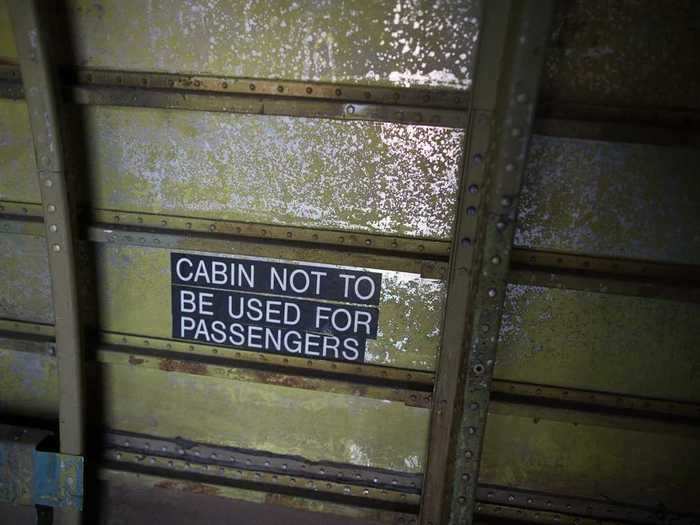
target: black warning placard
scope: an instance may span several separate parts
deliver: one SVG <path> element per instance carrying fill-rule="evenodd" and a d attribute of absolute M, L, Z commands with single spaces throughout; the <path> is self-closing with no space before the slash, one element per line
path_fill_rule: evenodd
<path fill-rule="evenodd" d="M 378 304 L 381 292 L 381 274 L 333 267 L 189 254 L 171 253 L 172 294 L 172 334 L 175 338 L 260 352 L 275 353 L 301 357 L 363 363 L 367 340 L 377 338 L 379 314 Z"/>

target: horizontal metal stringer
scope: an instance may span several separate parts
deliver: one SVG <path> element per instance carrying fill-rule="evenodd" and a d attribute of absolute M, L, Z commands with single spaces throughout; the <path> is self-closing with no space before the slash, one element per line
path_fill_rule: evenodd
<path fill-rule="evenodd" d="M 402 369 L 375 365 L 345 363 L 255 352 L 232 348 L 130 334 L 100 332 L 92 344 L 96 361 L 105 365 L 146 367 L 169 373 L 181 373 L 298 388 L 402 402 L 409 406 L 431 407 L 434 371 Z M 555 386 L 525 383 L 495 379 L 490 382 L 490 412 L 549 420 L 632 429 L 648 432 L 682 433 L 694 436 L 700 435 L 700 405 L 696 403 L 657 399 Z M 54 355 L 53 326 L 0 318 L 0 348 L 10 350 Z"/>
<path fill-rule="evenodd" d="M 477 502 L 476 512 L 482 516 L 526 522 L 579 525 L 599 525 L 603 523 L 661 524 L 692 525 L 696 524 L 699 517 L 677 514 L 662 508 L 611 501 L 607 499 L 591 499 L 531 491 L 510 487 L 480 484 L 477 490 Z"/>
<path fill-rule="evenodd" d="M 333 230 L 248 223 L 166 215 L 106 210 L 84 210 L 82 238 L 99 243 L 106 243 L 258 256 L 263 256 L 270 252 L 269 245 L 274 244 L 275 257 L 416 273 L 425 278 L 445 279 L 448 271 L 447 259 L 452 243 L 446 241 Z M 0 201 L 0 232 L 39 236 L 44 236 L 43 211 L 40 204 Z"/>
<path fill-rule="evenodd" d="M 700 266 L 630 259 L 615 258 L 519 248 L 512 250 L 508 283 L 571 290 L 578 290 L 599 293 L 637 296 L 691 302 L 700 302 Z"/>
<path fill-rule="evenodd" d="M 64 71 L 64 84 L 68 101 L 79 104 L 146 107 L 316 118 L 386 122 L 456 128 L 466 128 L 468 93 L 457 90 L 349 85 L 326 83 L 223 77 L 79 68 Z M 23 95 L 17 88 L 21 79 L 17 67 L 0 65 L 0 97 L 20 99 Z"/>
<path fill-rule="evenodd" d="M 159 468 L 137 467 L 131 464 L 110 462 L 101 466 L 96 470 L 99 480 L 127 487 L 137 486 L 147 489 L 159 489 L 212 496 L 253 503 L 274 505 L 309 511 L 336 515 L 390 525 L 415 525 L 417 521 L 416 514 L 409 512 L 358 505 L 356 500 L 325 500 L 308 497 L 309 494 L 316 496 L 316 492 L 307 492 L 302 493 L 286 491 L 274 492 L 269 485 L 245 484 L 233 484 L 224 478 L 198 474 L 186 474 Z"/>

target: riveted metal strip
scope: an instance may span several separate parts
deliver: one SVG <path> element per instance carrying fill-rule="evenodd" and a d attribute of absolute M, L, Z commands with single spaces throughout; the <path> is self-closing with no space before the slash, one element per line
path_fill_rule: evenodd
<path fill-rule="evenodd" d="M 104 436 L 105 459 L 128 462 L 224 477 L 230 479 L 306 489 L 352 497 L 361 497 L 376 500 L 417 506 L 421 485 L 421 476 L 417 475 L 328 462 L 311 462 L 298 457 L 276 455 L 259 451 L 211 446 L 179 439 L 171 440 L 129 433 L 109 432 Z"/>
<path fill-rule="evenodd" d="M 424 278 L 445 279 L 448 265 L 444 261 L 393 255 L 377 252 L 328 246 L 324 247 L 292 242 L 288 239 L 283 241 L 238 238 L 234 236 L 211 233 L 190 233 L 179 231 L 160 231 L 118 227 L 88 226 L 85 238 L 93 242 L 134 245 L 171 249 L 211 252 L 325 263 L 391 270 L 418 274 Z"/>
<path fill-rule="evenodd" d="M 54 325 L 29 322 L 9 319 L 0 319 L 0 333 L 34 336 L 40 336 L 52 339 L 55 337 L 55 330 Z"/>
<path fill-rule="evenodd" d="M 127 485 L 133 484 L 147 488 L 154 488 L 209 495 L 261 504 L 279 505 L 307 511 L 338 515 L 391 525 L 416 525 L 416 514 L 392 510 L 365 507 L 332 501 L 327 501 L 283 493 L 268 492 L 264 487 L 243 488 L 234 486 L 223 479 L 201 476 L 186 476 L 162 469 L 135 469 L 133 465 L 121 464 L 114 464 L 98 468 L 98 476 L 100 480 Z"/>
<path fill-rule="evenodd" d="M 559 404 L 588 406 L 600 410 L 607 409 L 628 412 L 649 417 L 672 417 L 692 419 L 700 419 L 700 408 L 698 404 L 614 394 L 544 385 L 497 380 L 493 380 L 491 384 L 492 396 L 500 394 L 527 398 L 528 402 L 540 404 L 548 402 L 555 402 Z"/>
<path fill-rule="evenodd" d="M 477 517 L 528 523 L 568 525 L 622 525 L 622 522 L 618 522 L 613 520 L 601 520 L 554 512 L 538 510 L 528 510 L 520 508 L 481 502 L 476 504 L 475 509 Z"/>
<path fill-rule="evenodd" d="M 297 388 L 400 402 L 417 407 L 429 407 L 431 403 L 431 392 L 407 389 L 389 384 L 365 384 L 354 381 L 344 381 L 271 371 L 217 364 L 200 359 L 193 359 L 185 354 L 172 353 L 153 355 L 144 353 L 126 352 L 101 347 L 96 353 L 97 361 L 104 364 L 148 368 L 170 373 L 183 373 L 195 375 L 203 375 L 220 379 L 267 384 L 285 387 Z"/>
<path fill-rule="evenodd" d="M 469 92 L 415 88 L 393 88 L 241 78 L 183 75 L 176 74 L 90 69 L 82 68 L 65 72 L 68 88 L 67 96 L 71 102 L 82 104 L 147 107 L 287 116 L 387 122 L 457 128 L 464 128 L 467 124 L 465 110 Z M 22 92 L 18 83 L 21 77 L 15 66 L 0 66 L 0 95 L 9 98 L 21 98 Z"/>
<path fill-rule="evenodd" d="M 259 239 L 273 239 L 309 243 L 316 245 L 335 245 L 344 247 L 395 252 L 402 255 L 409 254 L 420 257 L 433 256 L 445 258 L 449 256 L 450 242 L 427 239 L 420 239 L 364 233 L 250 223 L 164 215 L 139 213 L 97 209 L 84 211 L 90 216 L 89 222 L 117 227 L 132 226 L 167 231 L 177 230 L 184 233 L 199 232 Z"/>
<path fill-rule="evenodd" d="M 517 208 L 517 204 L 527 152 L 545 47 L 552 11 L 552 2 L 538 2 L 531 0 L 513 2 L 507 34 L 503 72 L 500 77 L 497 110 L 498 125 L 494 147 L 489 158 L 489 177 L 490 185 L 485 219 L 478 240 L 483 257 L 472 303 L 470 340 L 459 427 L 455 427 L 456 441 L 452 493 L 448 523 L 472 523 L 476 488 L 494 364 Z"/>
<path fill-rule="evenodd" d="M 69 100 L 75 104 L 144 107 L 183 110 L 313 118 L 321 118 L 350 121 L 371 121 L 453 128 L 465 128 L 464 112 L 437 108 L 431 109 L 413 106 L 398 105 L 394 106 L 359 102 L 350 103 L 327 100 L 315 100 L 299 98 L 278 98 L 271 94 L 266 96 L 233 93 L 209 94 L 136 88 L 124 88 L 88 86 L 75 86 L 70 89 Z"/>
<path fill-rule="evenodd" d="M 610 501 L 570 497 L 555 494 L 543 493 L 489 485 L 480 485 L 477 491 L 477 514 L 481 505 L 481 514 L 505 517 L 514 515 L 519 516 L 518 520 L 548 523 L 569 523 L 581 525 L 585 523 L 598 524 L 604 522 L 649 524 L 676 523 L 680 525 L 692 525 L 697 521 L 697 517 L 679 515 L 657 507 L 634 506 Z M 499 510 L 494 509 L 501 506 Z"/>
<path fill-rule="evenodd" d="M 64 163 L 56 93 L 45 37 L 36 1 L 10 0 L 8 5 L 16 42 L 30 120 L 45 224 L 45 232 L 49 254 L 49 265 L 56 322 L 55 331 L 60 392 L 59 407 L 59 421 L 61 452 L 72 455 L 82 455 L 84 447 L 83 417 L 84 413 L 84 377 L 75 264 L 74 259 L 74 238 L 72 232 L 72 221 Z M 80 520 L 79 512 L 65 512 L 65 519 L 77 524 Z"/>
<path fill-rule="evenodd" d="M 511 268 L 516 269 L 529 269 L 542 271 L 553 270 L 563 270 L 578 273 L 593 274 L 600 274 L 613 277 L 626 278 L 639 278 L 656 279 L 674 282 L 679 284 L 693 281 L 700 283 L 700 266 L 694 265 L 674 264 L 652 261 L 603 257 L 597 257 L 560 252 L 535 250 L 520 248 L 514 248 L 511 255 Z"/>
<path fill-rule="evenodd" d="M 281 355 L 258 353 L 230 348 L 134 335 L 106 332 L 100 332 L 98 341 L 101 346 L 112 346 L 136 349 L 140 348 L 173 352 L 194 356 L 219 357 L 231 359 L 241 363 L 251 363 L 284 367 L 288 369 L 310 370 L 348 377 L 354 376 L 368 379 L 409 384 L 430 388 L 433 382 L 433 373 L 424 371 L 402 369 L 371 365 L 365 365 L 307 359 Z M 423 393 L 424 400 L 420 403 L 429 403 L 431 394 L 427 391 Z M 172 355 L 177 358 L 177 353 Z"/>

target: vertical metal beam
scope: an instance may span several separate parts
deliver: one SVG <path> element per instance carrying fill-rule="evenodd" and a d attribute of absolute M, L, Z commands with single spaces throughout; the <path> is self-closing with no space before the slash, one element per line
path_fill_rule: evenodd
<path fill-rule="evenodd" d="M 17 46 L 25 94 L 29 112 L 45 222 L 55 317 L 55 326 L 60 393 L 59 408 L 59 436 L 61 453 L 73 455 L 84 455 L 84 373 L 79 318 L 73 236 L 58 112 L 57 98 L 45 34 L 41 27 L 37 0 L 9 0 L 8 4 Z M 81 514 L 75 509 L 65 509 L 60 512 L 62 523 L 79 523 Z"/>
<path fill-rule="evenodd" d="M 422 525 L 472 523 L 480 456 L 489 398 L 489 390 L 493 369 L 520 186 L 526 157 L 546 42 L 553 5 L 552 0 L 487 0 L 484 4 L 470 120 L 453 244 L 443 338 L 436 378 L 421 515 Z"/>

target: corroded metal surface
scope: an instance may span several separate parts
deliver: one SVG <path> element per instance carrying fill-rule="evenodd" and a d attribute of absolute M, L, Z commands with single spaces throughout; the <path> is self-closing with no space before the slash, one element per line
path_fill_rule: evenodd
<path fill-rule="evenodd" d="M 604 0 L 577 0 L 558 3 L 543 75 L 542 96 L 544 100 L 571 101 L 613 106 L 684 108 L 700 108 L 700 75 L 700 56 L 692 51 L 700 47 L 700 35 L 697 30 L 698 6 L 694 0 L 659 0 L 610 3 Z"/>
<path fill-rule="evenodd" d="M 102 330 L 167 338 L 171 337 L 170 278 L 169 250 L 126 246 L 100 245 L 95 252 L 98 282 L 100 287 L 100 325 Z M 442 281 L 422 278 L 418 275 L 400 272 L 382 271 L 382 294 L 380 298 L 379 334 L 376 340 L 368 341 L 366 363 L 424 370 L 433 370 L 440 337 L 440 325 L 444 302 L 444 285 Z M 412 329 L 406 331 L 407 321 Z"/>
<path fill-rule="evenodd" d="M 64 15 L 74 29 L 74 60 L 81 65 L 120 69 L 170 71 L 175 67 L 180 71 L 247 77 L 313 80 L 368 84 L 429 85 L 460 89 L 468 88 L 471 83 L 471 67 L 478 30 L 478 2 L 455 3 L 444 1 L 432 4 L 395 0 L 368 3 L 361 0 L 348 0 L 341 3 L 328 0 L 278 1 L 272 4 L 254 0 L 238 0 L 231 2 L 200 0 L 143 3 L 137 0 L 122 1 L 108 0 L 97 3 L 82 0 L 68 1 Z"/>
<path fill-rule="evenodd" d="M 19 352 L 0 346 L 0 412 L 4 414 L 11 414 L 42 419 L 51 419 L 57 417 L 58 403 L 58 387 L 56 363 L 53 357 L 36 353 Z"/>
<path fill-rule="evenodd" d="M 38 180 L 34 174 L 36 169 L 29 119 L 26 103 L 22 101 L 15 101 L 0 99 L 0 200 L 28 202 L 39 202 L 40 198 Z"/>
<path fill-rule="evenodd" d="M 480 478 L 481 483 L 595 499 L 601 498 L 625 504 L 672 509 L 677 512 L 699 512 L 700 506 L 694 496 L 700 471 L 700 448 L 696 438 L 657 434 L 524 417 L 491 414 L 488 421 Z"/>
<path fill-rule="evenodd" d="M 696 264 L 700 261 L 700 179 L 696 176 L 700 163 L 699 150 L 543 137 L 534 137 L 530 152 L 520 209 L 515 244 L 522 247 Z"/>
<path fill-rule="evenodd" d="M 238 382 L 187 374 L 177 374 L 140 368 L 108 365 L 102 368 L 105 407 L 104 422 L 107 427 L 138 433 L 159 436 L 187 436 L 190 440 L 217 445 L 256 449 L 273 453 L 300 456 L 312 461 L 325 460 L 413 473 L 422 472 L 428 421 L 428 410 L 408 407 L 401 403 L 265 385 Z"/>
<path fill-rule="evenodd" d="M 329 228 L 445 239 L 449 237 L 454 210 L 458 165 L 463 139 L 463 132 L 428 127 L 365 123 L 342 123 L 331 121 L 162 110 L 89 107 L 85 112 L 83 124 L 90 158 L 91 206 L 106 209 L 216 218 L 252 222 Z"/>
<path fill-rule="evenodd" d="M 700 398 L 700 379 L 695 371 L 700 364 L 696 350 L 700 334 L 697 318 L 700 314 L 700 305 L 645 298 L 604 295 L 593 293 L 513 285 L 508 288 L 505 313 L 500 333 L 495 375 L 498 379 L 559 386 L 606 392 L 698 402 Z"/>
<path fill-rule="evenodd" d="M 51 295 L 51 284 L 49 274 L 46 242 L 44 238 L 21 235 L 0 235 L 0 317 L 43 323 L 53 323 L 54 318 Z"/>

